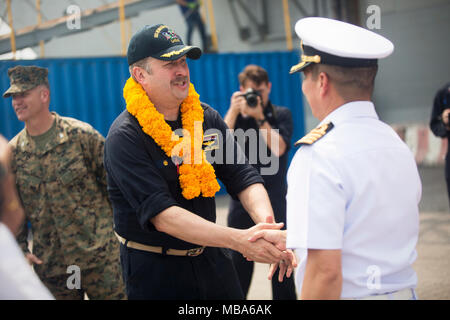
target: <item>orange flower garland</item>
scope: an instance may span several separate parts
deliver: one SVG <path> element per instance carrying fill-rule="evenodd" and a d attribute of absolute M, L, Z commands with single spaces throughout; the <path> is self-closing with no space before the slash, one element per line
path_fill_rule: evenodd
<path fill-rule="evenodd" d="M 190 138 L 190 140 L 180 137 L 173 132 L 171 128 L 166 122 L 163 115 L 157 111 L 154 105 L 150 100 L 140 84 L 130 77 L 124 86 L 123 93 L 127 106 L 127 111 L 136 118 L 146 134 L 153 138 L 156 143 L 165 153 L 169 157 L 175 155 L 181 157 L 183 161 L 179 169 L 179 179 L 183 197 L 189 200 L 201 195 L 204 197 L 213 197 L 220 187 L 217 181 L 214 169 L 211 164 L 207 161 L 205 153 L 202 149 L 203 135 L 203 130 L 202 125 L 204 120 L 203 109 L 200 104 L 199 96 L 196 92 L 193 84 L 190 83 L 188 97 L 181 103 L 181 117 L 184 136 Z M 181 151 L 176 155 L 175 149 Z"/>

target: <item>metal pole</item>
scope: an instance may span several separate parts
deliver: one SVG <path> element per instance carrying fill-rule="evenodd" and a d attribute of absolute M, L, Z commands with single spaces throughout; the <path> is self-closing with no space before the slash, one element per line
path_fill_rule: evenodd
<path fill-rule="evenodd" d="M 200 13 L 204 23 L 207 21 L 207 16 L 205 3 L 202 1 L 200 1 Z"/>
<path fill-rule="evenodd" d="M 11 0 L 7 0 L 8 19 L 8 21 L 11 31 L 10 39 L 11 45 L 11 49 L 13 56 L 12 60 L 16 60 L 16 48 L 15 35 L 13 25 L 13 21 L 11 5 Z"/>
<path fill-rule="evenodd" d="M 132 26 L 131 19 L 126 19 L 127 25 L 127 34 L 126 43 L 130 43 L 129 42 L 132 36 Z"/>
<path fill-rule="evenodd" d="M 36 0 L 36 7 L 38 14 L 38 28 L 41 25 L 42 21 L 42 17 L 41 10 L 40 6 L 41 2 L 40 0 Z M 40 55 L 42 59 L 44 56 L 44 42 L 42 39 L 39 43 L 40 47 Z"/>
<path fill-rule="evenodd" d="M 125 15 L 124 4 L 124 0 L 120 0 L 119 3 L 119 16 L 120 20 L 121 40 L 121 52 L 122 56 L 125 56 L 126 54 L 126 44 L 125 25 Z"/>
<path fill-rule="evenodd" d="M 207 6 L 209 18 L 209 21 L 210 25 L 213 49 L 216 52 L 218 52 L 218 47 L 216 29 L 215 23 L 214 12 L 212 2 L 211 0 L 207 0 Z"/>
<path fill-rule="evenodd" d="M 286 37 L 287 49 L 288 51 L 292 51 L 293 49 L 292 37 L 292 33 L 290 23 L 290 18 L 288 4 L 288 0 L 283 0 L 283 4 L 284 20 Z"/>

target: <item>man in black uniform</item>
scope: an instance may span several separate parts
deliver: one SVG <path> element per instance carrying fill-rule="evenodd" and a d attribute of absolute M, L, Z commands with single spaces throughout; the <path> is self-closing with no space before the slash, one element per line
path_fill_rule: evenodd
<path fill-rule="evenodd" d="M 230 129 L 234 129 L 238 141 L 244 142 L 246 156 L 254 167 L 259 170 L 264 179 L 265 183 L 274 212 L 276 221 L 286 223 L 286 195 L 287 189 L 286 178 L 289 146 L 293 130 L 293 123 L 290 110 L 285 107 L 273 105 L 269 99 L 271 87 L 267 71 L 258 65 L 247 65 L 239 75 L 240 89 L 232 95 L 230 107 L 224 119 Z M 233 228 L 246 229 L 252 227 L 254 223 L 241 203 L 236 199 L 231 201 L 228 219 L 228 225 Z M 240 253 L 233 251 L 232 256 L 244 294 L 247 295 L 253 273 L 254 263 L 244 258 Z M 278 282 L 278 270 L 272 279 L 272 292 L 274 300 L 283 300 L 296 299 L 295 285 L 292 277 L 282 282 Z M 243 140 L 238 137 L 244 135 Z"/>
<path fill-rule="evenodd" d="M 163 24 L 145 27 L 133 36 L 129 44 L 127 56 L 131 75 L 124 88 L 124 97 L 128 107 L 113 123 L 106 138 L 104 158 L 108 181 L 108 189 L 114 212 L 115 232 L 121 244 L 120 251 L 123 274 L 129 299 L 242 299 L 243 295 L 229 253 L 225 248 L 237 250 L 250 259 L 261 262 L 274 263 L 292 256 L 264 241 L 253 245 L 247 240 L 251 234 L 264 228 L 281 228 L 281 224 L 265 223 L 273 221 L 273 212 L 262 179 L 254 168 L 250 166 L 217 112 L 206 104 L 201 103 L 190 80 L 186 58 L 198 59 L 202 53 L 198 47 L 186 46 L 175 32 Z M 258 225 L 248 230 L 232 229 L 215 224 L 216 215 L 214 195 L 218 187 L 216 177 L 220 178 L 233 198 L 239 198 Z M 232 163 L 204 161 L 223 154 L 223 159 L 229 159 L 229 152 L 233 152 Z"/>
<path fill-rule="evenodd" d="M 430 123 L 430 127 L 432 131 L 436 136 L 449 139 L 450 137 L 450 82 L 445 85 L 445 86 L 438 90 L 435 96 L 433 106 L 431 118 Z M 448 196 L 450 202 L 450 153 L 448 147 L 445 162 L 445 175 L 447 186 Z"/>

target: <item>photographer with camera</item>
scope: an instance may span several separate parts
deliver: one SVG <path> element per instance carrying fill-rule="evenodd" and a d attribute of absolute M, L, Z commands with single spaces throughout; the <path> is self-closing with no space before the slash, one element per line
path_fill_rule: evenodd
<path fill-rule="evenodd" d="M 245 135 L 245 145 L 242 146 L 249 161 L 262 175 L 274 212 L 276 222 L 283 222 L 286 227 L 286 196 L 287 186 L 286 179 L 288 155 L 293 128 L 292 114 L 288 108 L 274 105 L 270 102 L 269 97 L 272 85 L 269 79 L 267 71 L 256 65 L 247 65 L 239 75 L 240 91 L 234 92 L 231 98 L 230 108 L 225 116 L 224 120 L 230 129 L 242 129 L 244 133 L 250 133 L 250 130 L 255 130 L 257 140 L 251 139 L 251 134 Z M 254 265 L 252 261 L 248 261 L 238 252 L 232 251 L 233 262 L 237 271 L 243 292 L 247 296 L 252 276 Z M 228 226 L 236 228 L 245 229 L 255 225 L 239 201 L 231 200 L 228 218 Z M 292 277 L 285 278 L 283 282 L 278 282 L 278 271 L 272 278 L 272 291 L 274 300 L 283 300 L 296 299 L 295 285 Z M 278 162 L 278 170 L 272 174 L 264 174 L 263 169 L 270 165 L 274 161 Z M 269 164 L 261 156 L 268 155 L 270 159 Z M 257 154 L 249 154 L 256 150 Z M 256 162 L 251 160 L 256 158 Z"/>
<path fill-rule="evenodd" d="M 435 96 L 434 100 L 432 113 L 430 123 L 430 128 L 434 135 L 438 137 L 450 139 L 450 82 L 443 87 L 438 90 Z M 448 147 L 446 156 L 445 173 L 449 202 L 450 200 L 450 156 L 449 149 Z"/>

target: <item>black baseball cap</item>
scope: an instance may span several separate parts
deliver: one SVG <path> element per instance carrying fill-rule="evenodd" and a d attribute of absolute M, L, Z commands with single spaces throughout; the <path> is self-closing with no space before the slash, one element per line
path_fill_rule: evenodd
<path fill-rule="evenodd" d="M 156 25 L 152 26 L 147 25 L 132 37 L 129 44 L 127 54 L 128 64 L 131 65 L 136 62 L 145 58 L 150 57 L 156 58 L 156 59 L 169 61 L 178 59 L 186 54 L 188 58 L 196 60 L 201 56 L 202 52 L 199 47 L 185 45 L 180 37 L 171 29 L 165 25 L 161 24 Z"/>

